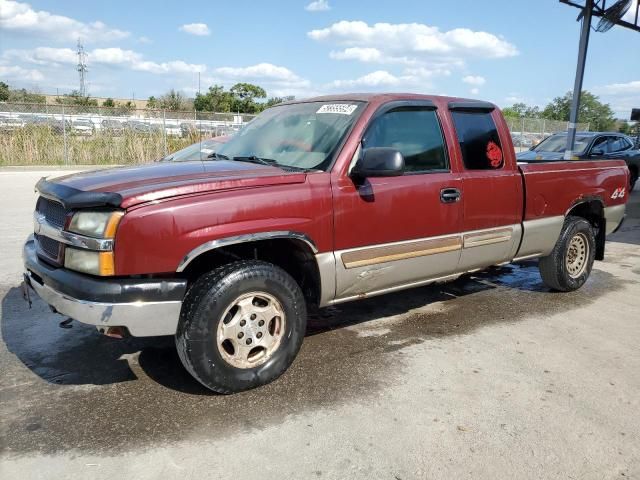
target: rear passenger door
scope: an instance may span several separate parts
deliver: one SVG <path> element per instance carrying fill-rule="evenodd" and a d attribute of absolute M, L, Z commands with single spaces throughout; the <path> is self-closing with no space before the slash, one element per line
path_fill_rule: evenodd
<path fill-rule="evenodd" d="M 492 104 L 481 102 L 450 102 L 449 107 L 459 144 L 458 152 L 463 168 L 462 175 L 463 223 L 463 247 L 458 270 L 463 271 L 478 268 L 511 260 L 517 251 L 522 232 L 521 224 L 523 211 L 523 194 L 521 174 L 517 168 L 507 126 Z"/>

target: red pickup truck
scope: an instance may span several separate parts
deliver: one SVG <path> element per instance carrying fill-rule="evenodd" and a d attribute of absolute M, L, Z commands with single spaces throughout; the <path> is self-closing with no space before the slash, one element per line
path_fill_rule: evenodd
<path fill-rule="evenodd" d="M 160 163 L 83 173 L 39 182 L 33 234 L 24 247 L 25 281 L 56 312 L 95 326 L 106 335 L 175 335 L 177 349 L 186 369 L 205 386 L 220 393 L 236 392 L 270 382 L 283 373 L 294 359 L 305 336 L 307 310 L 453 278 L 467 272 L 519 260 L 538 258 L 542 279 L 552 290 L 569 291 L 579 288 L 589 276 L 594 260 L 604 259 L 605 237 L 623 222 L 629 177 L 624 161 L 533 161 L 517 165 L 509 131 L 497 106 L 487 102 L 410 94 L 353 94 L 290 102 L 269 108 L 220 148 L 208 162 Z"/>

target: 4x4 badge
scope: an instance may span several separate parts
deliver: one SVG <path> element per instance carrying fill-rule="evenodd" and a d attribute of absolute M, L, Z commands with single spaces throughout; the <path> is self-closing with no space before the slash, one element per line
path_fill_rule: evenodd
<path fill-rule="evenodd" d="M 623 198 L 625 195 L 626 188 L 625 187 L 621 187 L 616 189 L 611 196 L 612 199 L 621 198 Z"/>

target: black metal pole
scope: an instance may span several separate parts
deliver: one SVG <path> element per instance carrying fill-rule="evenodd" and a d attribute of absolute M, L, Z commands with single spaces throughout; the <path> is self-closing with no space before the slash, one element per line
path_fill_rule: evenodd
<path fill-rule="evenodd" d="M 564 157 L 565 161 L 572 159 L 576 132 L 584 73 L 589 39 L 593 6 L 594 0 L 587 0 L 584 7 L 577 65 L 573 93 L 571 109 L 568 129 L 567 142 Z"/>

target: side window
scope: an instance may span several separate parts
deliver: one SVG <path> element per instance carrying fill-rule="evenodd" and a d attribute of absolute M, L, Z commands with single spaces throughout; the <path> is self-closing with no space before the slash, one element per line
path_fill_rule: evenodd
<path fill-rule="evenodd" d="M 503 152 L 495 123 L 490 112 L 478 111 L 453 111 L 451 112 L 461 149 L 465 168 L 469 170 L 493 170 L 502 168 L 504 164 Z"/>
<path fill-rule="evenodd" d="M 407 107 L 402 107 L 388 112 L 377 118 L 367 131 L 364 140 L 364 148 L 379 147 L 389 147 L 394 148 L 403 154 L 405 161 L 405 171 L 410 172 L 422 172 L 434 170 L 448 170 L 448 162 L 441 129 L 435 110 Z"/>
<path fill-rule="evenodd" d="M 600 137 L 595 140 L 591 150 L 592 152 L 597 149 L 603 151 L 601 152 L 605 154 L 610 152 L 609 144 L 609 137 Z"/>
<path fill-rule="evenodd" d="M 627 146 L 625 149 L 629 149 L 633 148 L 634 144 L 630 139 L 626 138 L 624 140 Z"/>
<path fill-rule="evenodd" d="M 615 137 L 611 143 L 610 146 L 610 151 L 611 153 L 623 151 L 628 149 L 630 147 L 629 146 L 625 138 L 621 137 Z"/>

